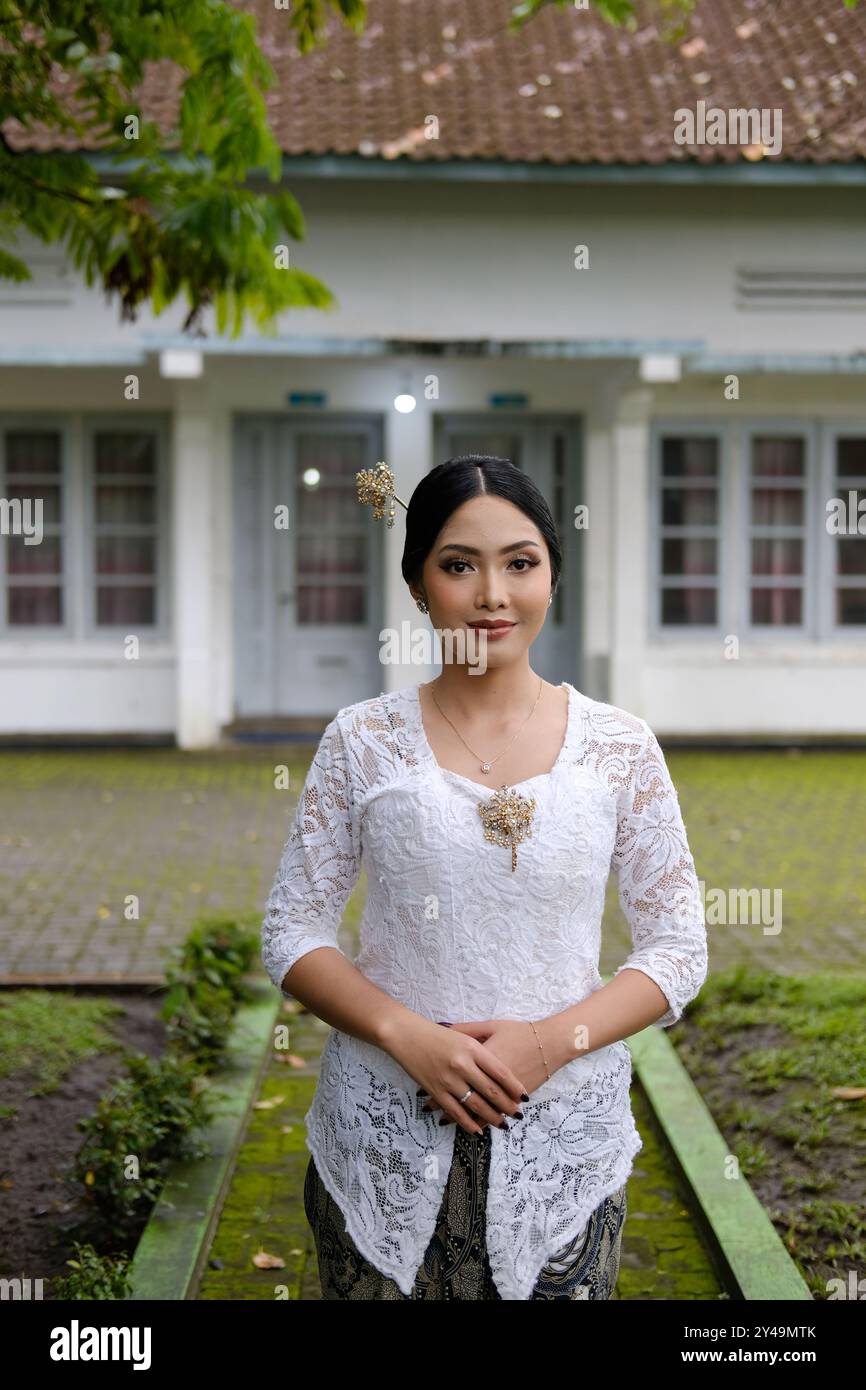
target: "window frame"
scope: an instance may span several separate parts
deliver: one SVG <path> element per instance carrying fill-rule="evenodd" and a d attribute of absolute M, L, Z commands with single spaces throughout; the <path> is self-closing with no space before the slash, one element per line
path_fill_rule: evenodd
<path fill-rule="evenodd" d="M 731 471 L 730 422 L 718 417 L 694 419 L 682 416 L 653 417 L 650 426 L 650 440 L 648 554 L 649 622 L 650 640 L 659 644 L 678 644 L 684 641 L 711 644 L 720 642 L 726 633 L 737 630 L 733 625 L 730 544 L 726 541 L 725 523 L 733 498 Z M 662 474 L 662 446 L 664 438 L 672 436 L 682 438 L 707 436 L 718 438 L 718 490 L 719 504 L 717 532 L 717 620 L 715 624 L 665 624 L 661 621 L 663 576 L 661 548 L 664 527 L 661 518 Z"/>
<path fill-rule="evenodd" d="M 819 639 L 817 608 L 820 585 L 816 523 L 818 477 L 816 465 L 817 453 L 817 422 L 811 417 L 784 417 L 774 415 L 763 417 L 747 417 L 740 421 L 738 457 L 740 469 L 739 488 L 742 523 L 741 533 L 740 596 L 743 637 L 755 644 L 815 641 Z M 798 436 L 805 442 L 804 472 L 802 476 L 804 497 L 803 546 L 804 566 L 802 578 L 803 602 L 800 623 L 779 626 L 756 624 L 751 620 L 751 591 L 753 576 L 751 569 L 751 549 L 752 531 L 750 494 L 753 478 L 751 471 L 751 450 L 753 438 L 765 435 Z M 780 488 L 789 480 L 779 477 Z M 790 584 L 776 587 L 796 587 Z"/>
<path fill-rule="evenodd" d="M 648 541 L 649 641 L 657 645 L 714 642 L 731 633 L 754 645 L 862 642 L 866 624 L 841 625 L 835 622 L 834 603 L 836 583 L 834 537 L 826 531 L 826 499 L 837 494 L 835 468 L 836 440 L 841 437 L 866 438 L 866 416 L 781 416 L 775 413 L 727 419 L 720 417 L 657 416 L 650 422 L 649 513 Z M 716 627 L 661 624 L 661 528 L 660 516 L 662 439 L 667 436 L 686 437 L 705 435 L 719 438 L 720 492 L 719 622 Z M 797 435 L 805 440 L 804 590 L 802 623 L 776 628 L 751 623 L 751 440 L 763 435 Z"/>
<path fill-rule="evenodd" d="M 4 561 L 0 569 L 0 641 L 62 641 L 77 637 L 79 630 L 76 597 L 79 587 L 79 535 L 72 503 L 78 486 L 74 419 L 66 414 L 49 415 L 30 412 L 0 412 L 0 433 L 3 437 L 2 484 L 4 497 L 9 478 L 6 473 L 5 436 L 16 431 L 57 432 L 61 439 L 59 480 L 61 503 L 61 519 L 56 533 L 61 537 L 61 568 L 60 577 L 62 622 L 57 624 L 10 624 L 7 617 L 9 588 L 15 587 L 8 582 L 8 550 L 4 543 Z"/>
<path fill-rule="evenodd" d="M 172 545 L 173 485 L 169 448 L 171 419 L 163 412 L 0 412 L 0 432 L 56 430 L 61 436 L 61 508 L 63 623 L 55 625 L 42 624 L 10 625 L 7 621 L 7 565 L 0 566 L 0 642 L 52 643 L 75 642 L 112 643 L 129 632 L 137 633 L 154 642 L 166 643 L 171 640 L 172 614 Z M 95 517 L 95 435 L 102 430 L 152 431 L 156 438 L 157 536 L 156 621 L 153 625 L 117 624 L 96 624 Z M 3 488 L 6 487 L 4 454 Z"/>
<path fill-rule="evenodd" d="M 858 421 L 854 416 L 821 421 L 819 470 L 820 474 L 821 523 L 819 555 L 820 588 L 819 623 L 821 635 L 825 640 L 839 642 L 862 641 L 866 630 L 866 623 L 840 625 L 835 619 L 835 596 L 838 578 L 835 567 L 835 537 L 828 532 L 826 526 L 826 501 L 838 494 L 836 471 L 836 441 L 840 438 L 851 437 L 866 440 L 866 415 Z"/>
<path fill-rule="evenodd" d="M 129 632 L 144 635 L 154 641 L 167 641 L 170 637 L 171 615 L 171 543 L 170 526 L 172 511 L 169 498 L 170 484 L 168 436 L 169 423 L 164 416 L 154 413 L 129 413 L 89 413 L 82 419 L 82 571 L 83 635 L 87 640 L 114 639 Z M 151 432 L 155 435 L 156 535 L 155 619 L 153 624 L 130 623 L 102 624 L 96 622 L 96 587 L 99 580 L 95 567 L 96 517 L 95 503 L 96 465 L 95 438 L 101 432 Z"/>

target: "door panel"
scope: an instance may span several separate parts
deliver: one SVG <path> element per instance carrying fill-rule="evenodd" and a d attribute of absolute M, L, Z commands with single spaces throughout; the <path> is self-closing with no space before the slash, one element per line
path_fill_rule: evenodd
<path fill-rule="evenodd" d="M 372 512 L 357 502 L 355 473 L 374 466 L 382 456 L 380 423 L 362 417 L 318 417 L 310 421 L 294 417 L 243 418 L 238 421 L 235 480 L 237 529 L 236 633 L 236 712 L 238 716 L 324 714 L 368 696 L 381 686 L 378 658 L 378 633 L 382 625 L 382 571 L 379 534 L 373 529 Z"/>

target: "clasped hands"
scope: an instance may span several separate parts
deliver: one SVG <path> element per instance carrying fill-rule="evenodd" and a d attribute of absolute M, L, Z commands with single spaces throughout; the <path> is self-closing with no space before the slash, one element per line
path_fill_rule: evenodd
<path fill-rule="evenodd" d="M 464 1106 L 460 1104 L 460 1094 L 453 1097 L 456 1109 L 467 1111 L 479 1125 L 494 1124 L 507 1128 L 507 1115 L 522 1120 L 519 1101 L 529 1099 L 529 1095 L 548 1079 L 548 1068 L 533 1027 L 528 1021 L 508 1019 L 488 1020 L 442 1024 L 455 1032 L 472 1037 L 490 1051 L 497 1060 L 503 1064 L 514 1080 L 507 1084 L 505 1078 L 499 1083 L 482 1070 L 483 1079 L 471 1087 L 472 1092 Z M 429 1094 L 421 1108 L 431 1113 L 443 1107 Z M 454 1117 L 446 1113 L 439 1124 L 454 1122 Z M 515 1083 L 523 1089 L 514 1095 Z M 470 1088 L 468 1082 L 461 1094 Z"/>

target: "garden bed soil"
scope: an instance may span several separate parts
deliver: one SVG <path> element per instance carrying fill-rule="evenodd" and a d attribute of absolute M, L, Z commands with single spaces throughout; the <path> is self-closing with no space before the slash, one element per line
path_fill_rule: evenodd
<path fill-rule="evenodd" d="M 0 1078 L 0 1107 L 14 1106 L 18 1117 L 0 1120 L 0 1278 L 44 1279 L 43 1298 L 52 1299 L 51 1282 L 71 1274 L 65 1262 L 74 1255 L 72 1241 L 80 1237 L 79 1224 L 90 1209 L 81 1198 L 81 1184 L 72 1177 L 73 1164 L 84 1138 L 76 1122 L 91 1115 L 113 1082 L 124 1076 L 124 1051 L 114 1051 L 84 1058 L 71 1069 L 56 1089 L 39 1096 L 28 1095 L 35 1077 L 28 1071 Z M 163 991 L 135 993 L 100 988 L 86 993 L 119 1005 L 123 1011 L 101 1025 L 126 1049 L 157 1058 L 165 1051 L 165 1025 L 159 1016 L 164 1000 Z M 139 1229 L 133 1230 L 131 1245 L 133 1250 L 150 1212 L 143 1213 Z"/>

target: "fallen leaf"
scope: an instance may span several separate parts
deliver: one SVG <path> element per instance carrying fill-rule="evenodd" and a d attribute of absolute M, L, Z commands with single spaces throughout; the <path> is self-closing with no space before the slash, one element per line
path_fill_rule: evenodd
<path fill-rule="evenodd" d="M 285 1268 L 285 1261 L 278 1256 L 269 1254 L 261 1248 L 252 1258 L 254 1265 L 259 1268 Z"/>
<path fill-rule="evenodd" d="M 259 1110 L 271 1110 L 284 1102 L 285 1098 L 282 1094 L 265 1100 L 261 1100 L 254 1103 L 252 1108 Z"/>

